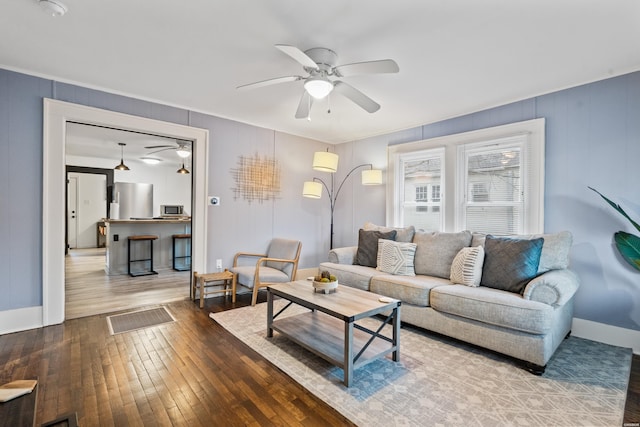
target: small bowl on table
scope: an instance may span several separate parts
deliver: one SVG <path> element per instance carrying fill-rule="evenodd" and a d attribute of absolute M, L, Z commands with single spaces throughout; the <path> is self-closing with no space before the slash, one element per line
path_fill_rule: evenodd
<path fill-rule="evenodd" d="M 314 293 L 315 292 L 320 292 L 326 294 L 328 294 L 337 290 L 338 285 L 338 281 L 336 280 L 337 281 L 322 282 L 313 280 Z"/>

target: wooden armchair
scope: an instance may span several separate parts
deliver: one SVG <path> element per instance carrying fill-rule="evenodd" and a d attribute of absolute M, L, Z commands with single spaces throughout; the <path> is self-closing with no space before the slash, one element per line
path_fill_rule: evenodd
<path fill-rule="evenodd" d="M 289 282 L 295 280 L 302 243 L 300 241 L 278 238 L 274 238 L 270 243 L 269 247 L 266 254 L 240 252 L 235 255 L 233 265 L 230 271 L 237 275 L 237 283 L 248 288 L 253 289 L 252 301 L 252 305 L 256 304 L 258 292 L 261 287 L 265 287 L 277 283 Z M 250 260 L 251 258 L 256 259 L 256 261 Z"/>

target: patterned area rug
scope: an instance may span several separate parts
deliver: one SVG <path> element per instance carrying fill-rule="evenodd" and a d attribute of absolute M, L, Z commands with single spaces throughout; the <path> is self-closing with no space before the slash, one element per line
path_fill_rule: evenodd
<path fill-rule="evenodd" d="M 343 371 L 277 334 L 271 339 L 266 339 L 266 302 L 255 306 L 214 313 L 210 317 L 313 393 L 359 426 L 477 425 L 482 426 L 510 425 L 525 426 L 613 426 L 622 424 L 632 354 L 631 350 L 573 337 L 565 340 L 549 363 L 544 376 L 535 376 L 523 370 L 516 361 L 482 349 L 409 327 L 401 329 L 401 361 L 395 364 L 390 358 L 382 359 L 355 370 L 353 385 L 349 389 L 342 383 Z M 306 310 L 293 305 L 283 315 L 292 315 Z M 285 305 L 282 300 L 275 300 L 276 307 Z M 369 325 L 376 320 L 368 319 Z"/>
<path fill-rule="evenodd" d="M 116 315 L 107 316 L 107 321 L 111 335 L 122 333 L 175 321 L 175 320 L 165 307 L 144 310 Z"/>

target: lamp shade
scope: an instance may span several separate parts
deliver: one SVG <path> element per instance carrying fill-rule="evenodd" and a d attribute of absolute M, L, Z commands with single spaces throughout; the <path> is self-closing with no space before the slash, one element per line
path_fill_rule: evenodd
<path fill-rule="evenodd" d="M 321 198 L 322 192 L 322 184 L 318 182 L 312 181 L 305 181 L 303 188 L 303 196 L 305 197 L 318 199 Z"/>
<path fill-rule="evenodd" d="M 323 99 L 332 91 L 334 87 L 332 82 L 325 78 L 318 77 L 314 77 L 306 80 L 304 84 L 305 89 L 313 98 L 318 99 Z"/>
<path fill-rule="evenodd" d="M 361 178 L 362 180 L 362 185 L 378 185 L 382 184 L 382 171 L 380 170 L 370 169 L 372 170 L 363 170 Z"/>
<path fill-rule="evenodd" d="M 315 170 L 334 173 L 337 171 L 339 157 L 337 154 L 328 152 L 315 152 L 314 155 L 312 168 Z"/>

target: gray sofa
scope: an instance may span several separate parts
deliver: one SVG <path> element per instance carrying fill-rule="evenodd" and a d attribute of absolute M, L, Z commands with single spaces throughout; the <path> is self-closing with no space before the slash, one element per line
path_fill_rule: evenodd
<path fill-rule="evenodd" d="M 454 283 L 450 279 L 451 264 L 462 247 L 485 247 L 486 236 L 466 231 L 459 233 L 435 233 L 415 232 L 412 227 L 397 230 L 396 240 L 412 243 L 415 248 L 414 259 L 415 275 L 390 274 L 372 266 L 355 265 L 354 261 L 359 254 L 357 246 L 333 249 L 329 254 L 329 261 L 322 263 L 319 268 L 337 276 L 340 285 L 350 286 L 402 300 L 401 322 L 410 324 L 496 351 L 526 362 L 526 368 L 533 373 L 542 374 L 549 360 L 564 338 L 569 335 L 572 323 L 574 295 L 579 285 L 578 277 L 569 268 L 569 252 L 573 239 L 569 232 L 531 236 L 516 236 L 521 240 L 543 239 L 536 276 L 526 284 L 520 293 L 493 288 L 482 284 L 475 286 Z M 388 231 L 392 229 L 366 224 L 364 229 Z M 491 254 L 487 252 L 485 261 L 489 261 Z"/>

